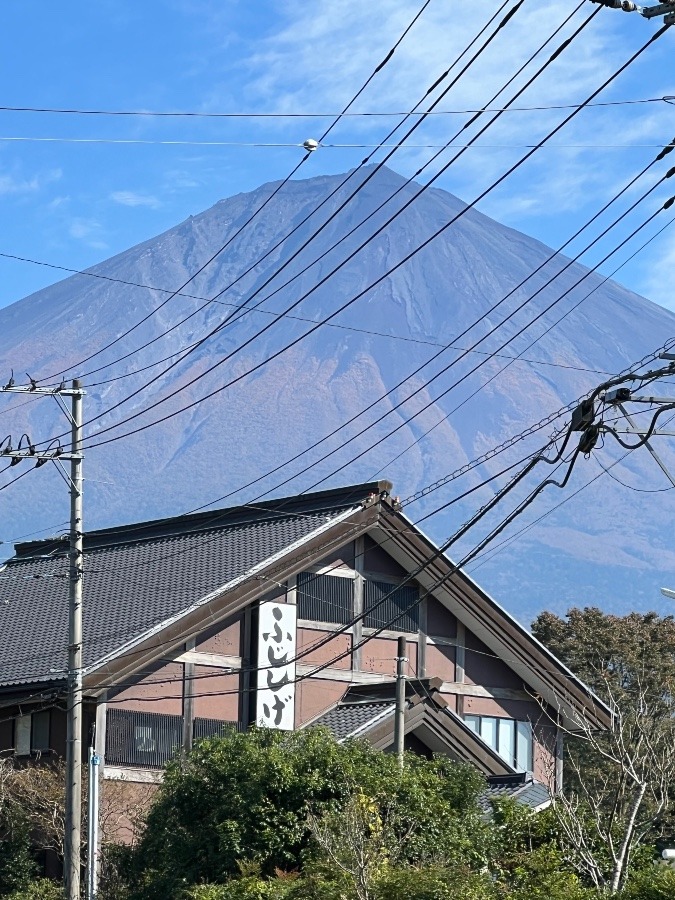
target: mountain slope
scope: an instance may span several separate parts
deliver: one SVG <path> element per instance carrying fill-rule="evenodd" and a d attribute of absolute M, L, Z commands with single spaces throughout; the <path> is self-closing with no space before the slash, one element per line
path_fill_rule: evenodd
<path fill-rule="evenodd" d="M 389 206 L 285 288 L 288 279 L 331 246 L 404 183 L 398 175 L 385 168 L 364 187 L 346 210 L 251 302 L 267 297 L 260 309 L 242 315 L 112 415 L 96 416 L 163 371 L 168 363 L 137 372 L 199 340 L 261 286 L 346 196 L 345 188 L 260 265 L 198 313 L 194 311 L 233 282 L 321 202 L 342 176 L 290 182 L 268 207 L 190 286 L 103 354 L 77 365 L 154 310 L 223 244 L 276 187 L 271 184 L 227 200 L 90 270 L 100 277 L 74 276 L 0 311 L 0 370 L 46 377 L 75 366 L 69 374 L 85 373 L 87 436 L 93 443 L 170 414 L 165 422 L 130 437 L 89 450 L 86 459 L 85 523 L 88 528 L 178 513 L 229 494 L 222 504 L 367 478 L 382 470 L 404 497 L 540 419 L 659 346 L 675 332 L 675 316 L 616 284 L 592 275 L 574 289 L 587 270 L 575 264 L 471 354 L 450 349 L 384 402 L 379 398 L 467 328 L 551 255 L 549 248 L 473 210 L 332 321 L 248 375 L 285 346 L 367 287 L 465 207 L 460 200 L 436 188 L 423 193 L 396 221 L 324 285 L 316 285 L 419 187 L 407 185 Z M 658 603 L 657 586 L 675 578 L 675 557 L 668 538 L 673 502 L 669 493 L 637 494 L 611 478 L 654 491 L 669 486 L 644 450 L 613 469 L 476 572 L 476 577 L 525 620 L 544 605 L 561 609 L 573 601 L 649 608 Z M 0 494 L 5 539 L 67 520 L 67 488 L 46 466 Z M 4 430 L 38 439 L 67 429 L 55 403 L 5 398 Z M 455 345 L 469 347 L 567 263 L 559 257 Z M 434 403 L 456 381 L 569 288 L 571 293 L 502 352 L 513 355 L 543 335 L 517 362 L 495 357 Z M 441 539 L 490 494 L 484 491 L 424 525 Z M 249 488 L 242 487 L 310 446 L 364 408 L 367 414 L 309 455 Z M 415 519 L 472 482 L 447 487 L 407 510 Z M 103 429 L 165 397 L 167 402 L 123 428 L 95 437 Z M 593 459 L 579 465 L 570 493 L 602 471 Z M 456 365 L 396 411 L 391 408 L 455 358 Z M 564 498 L 553 491 L 528 511 L 524 525 Z M 348 439 L 346 446 L 311 470 L 282 485 L 309 463 Z M 398 427 L 396 433 L 342 471 L 334 471 Z M 184 413 L 177 410 L 238 378 L 237 382 Z M 194 316 L 150 347 L 139 348 L 192 312 Z M 178 394 L 179 389 L 232 352 L 214 371 Z M 274 316 L 311 290 L 289 317 Z M 664 439 L 658 449 L 675 468 L 675 458 Z M 359 437 L 357 433 L 389 411 L 389 416 Z M 274 326 L 247 346 L 246 341 L 271 322 Z M 404 420 L 427 404 L 431 407 L 409 423 Z M 568 316 L 547 334 L 543 331 L 566 312 Z M 155 288 L 122 285 L 110 278 Z M 481 474 L 501 467 L 501 458 Z"/>

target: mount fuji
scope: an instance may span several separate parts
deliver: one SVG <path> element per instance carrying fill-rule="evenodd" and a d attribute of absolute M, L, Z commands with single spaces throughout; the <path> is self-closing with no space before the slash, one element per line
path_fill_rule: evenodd
<path fill-rule="evenodd" d="M 455 224 L 370 290 L 365 289 L 466 207 L 460 199 L 440 189 L 425 190 L 383 167 L 329 223 L 328 219 L 355 184 L 374 171 L 365 167 L 316 210 L 345 176 L 327 176 L 289 182 L 211 264 L 174 298 L 170 294 L 218 251 L 277 188 L 275 183 L 223 200 L 156 237 L 0 310 L 0 379 L 13 371 L 51 380 L 82 375 L 85 389 L 85 529 L 179 514 L 219 499 L 218 507 L 386 476 L 404 499 L 537 422 L 656 349 L 675 333 L 674 314 L 612 282 L 558 255 L 495 311 L 490 309 L 550 257 L 550 248 L 470 208 Z M 525 623 L 543 607 L 562 613 L 571 605 L 595 604 L 612 611 L 667 609 L 658 587 L 675 583 L 675 550 L 672 539 L 675 493 L 645 449 L 628 455 L 610 444 L 579 461 L 566 491 L 547 490 L 467 571 Z M 55 466 L 45 466 L 0 492 L 4 542 L 45 528 L 45 534 L 66 530 L 68 491 Z M 3 432 L 39 440 L 67 431 L 67 423 L 54 400 L 3 394 Z M 405 508 L 415 521 L 546 441 L 553 425 L 482 466 Z M 433 539 L 442 540 L 494 493 L 486 487 L 421 523 Z M 417 193 L 416 201 L 325 283 L 319 283 L 392 214 Z M 321 224 L 324 230 L 267 286 L 255 293 Z M 450 552 L 458 559 L 479 541 L 487 527 L 481 526 Z M 657 437 L 659 454 L 675 472 L 675 441 Z M 351 297 L 364 295 L 324 326 L 311 330 Z M 257 262 L 311 212 L 312 216 L 262 262 Z M 165 421 L 119 440 L 103 442 L 161 418 Z M 311 451 L 306 450 L 362 411 L 357 419 Z M 202 344 L 197 342 L 240 307 L 225 326 Z M 397 196 L 363 225 L 358 224 L 397 190 Z M 492 524 L 512 507 L 505 500 Z M 440 351 L 440 355 L 411 378 L 407 377 Z M 547 466 L 528 485 L 552 473 Z M 2 477 L 5 481 L 21 472 L 17 466 Z M 182 348 L 195 344 L 194 350 L 181 360 Z M 277 315 L 303 297 L 289 315 Z"/>

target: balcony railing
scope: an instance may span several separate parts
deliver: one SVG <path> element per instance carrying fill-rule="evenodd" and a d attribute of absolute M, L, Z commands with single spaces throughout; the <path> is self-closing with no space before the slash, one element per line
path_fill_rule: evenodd
<path fill-rule="evenodd" d="M 183 716 L 109 709 L 106 718 L 106 746 L 105 759 L 107 764 L 137 768 L 160 769 L 169 761 L 181 752 L 183 739 Z M 226 734 L 229 730 L 241 730 L 241 725 L 236 722 L 199 718 L 193 720 L 193 740 Z"/>

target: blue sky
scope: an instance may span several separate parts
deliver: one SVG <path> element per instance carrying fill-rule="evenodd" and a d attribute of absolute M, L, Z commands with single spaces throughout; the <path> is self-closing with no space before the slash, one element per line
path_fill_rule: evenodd
<path fill-rule="evenodd" d="M 332 113 L 350 99 L 420 7 L 422 0 L 320 0 L 311 4 L 294 0 L 155 0 L 56 4 L 49 0 L 4 4 L 0 60 L 1 105 L 110 109 Z M 328 119 L 202 120 L 65 116 L 0 111 L 0 251 L 76 268 L 89 266 L 170 227 L 227 196 L 285 176 L 303 154 L 297 147 L 199 146 L 198 142 L 297 143 L 320 134 Z M 558 146 L 542 149 L 521 173 L 480 204 L 480 210 L 556 247 L 657 153 L 675 134 L 675 106 L 662 102 L 587 110 L 554 139 Z M 359 102 L 359 111 L 386 112 L 410 109 L 499 4 L 473 0 L 434 0 L 385 70 Z M 641 17 L 603 9 L 557 65 L 520 100 L 521 106 L 579 103 L 659 27 Z M 498 43 L 446 98 L 438 109 L 455 110 L 480 106 L 577 3 L 527 0 Z M 565 116 L 561 111 L 507 113 L 482 141 L 488 146 L 471 150 L 437 184 L 469 201 L 513 162 Z M 649 99 L 675 94 L 675 27 L 599 99 L 605 100 Z M 671 275 L 675 258 L 675 225 L 616 276 L 630 287 L 675 310 Z M 0 307 L 59 279 L 53 270 L 0 258 Z M 396 119 L 345 119 L 330 137 L 334 143 L 379 143 Z M 301 171 L 306 177 L 344 171 L 358 164 L 366 150 L 323 148 L 312 155 Z M 467 117 L 437 116 L 418 130 L 414 143 L 443 144 Z M 397 152 L 389 165 L 406 176 L 413 173 L 435 151 L 414 146 Z M 675 191 L 675 178 L 646 202 L 613 241 L 619 240 Z M 13 140 L 8 138 L 58 138 L 196 142 L 192 145 L 84 143 Z M 612 244 L 608 242 L 586 260 L 592 265 Z M 629 195 L 634 199 L 653 182 L 645 180 Z M 589 1 L 581 13 L 596 9 Z"/>

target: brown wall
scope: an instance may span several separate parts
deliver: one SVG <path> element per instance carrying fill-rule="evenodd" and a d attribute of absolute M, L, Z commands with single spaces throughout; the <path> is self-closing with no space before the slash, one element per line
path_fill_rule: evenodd
<path fill-rule="evenodd" d="M 440 678 L 444 681 L 452 682 L 456 680 L 455 660 L 456 656 L 456 648 L 452 646 L 428 645 L 426 649 L 426 672 L 428 677 L 436 677 Z"/>
<path fill-rule="evenodd" d="M 237 721 L 239 717 L 239 690 L 240 676 L 236 674 L 227 674 L 226 670 L 210 668 L 203 666 L 194 666 L 195 679 L 190 683 L 194 698 L 194 717 L 231 721 Z"/>
<path fill-rule="evenodd" d="M 365 672 L 394 676 L 396 672 L 396 658 L 398 653 L 397 640 L 378 637 L 367 642 L 361 650 L 361 669 Z M 408 639 L 407 648 L 407 654 L 409 661 L 407 675 L 411 677 L 416 677 L 417 671 L 417 644 Z"/>
<path fill-rule="evenodd" d="M 138 838 L 142 829 L 142 820 L 149 807 L 158 788 L 156 784 L 137 783 L 110 779 L 103 779 L 101 783 L 100 796 L 100 824 L 102 841 L 133 845 Z"/>
<path fill-rule="evenodd" d="M 110 708 L 126 709 L 135 711 L 181 715 L 183 706 L 183 663 L 164 663 L 157 666 L 153 671 L 113 696 L 112 693 L 109 699 L 113 701 Z"/>
<path fill-rule="evenodd" d="M 456 617 L 445 608 L 439 601 L 432 597 L 427 598 L 427 633 L 431 636 L 436 635 L 451 638 L 455 638 L 457 634 L 457 622 Z"/>
<path fill-rule="evenodd" d="M 346 670 L 352 669 L 351 649 L 353 637 L 349 634 L 338 634 L 331 637 L 329 632 L 305 628 L 298 628 L 297 647 L 299 653 L 324 638 L 332 637 L 329 641 L 301 658 L 299 662 L 305 665 L 319 665 L 333 660 L 337 656 L 347 652 L 346 656 L 331 663 L 331 668 Z"/>
<path fill-rule="evenodd" d="M 316 678 L 300 682 L 296 689 L 296 728 L 320 715 L 331 707 L 341 699 L 349 686 L 347 682 L 339 682 Z"/>
<path fill-rule="evenodd" d="M 355 567 L 355 553 L 354 542 L 350 542 L 345 546 L 333 552 L 321 560 L 319 564 L 320 567 L 331 566 L 336 568 L 345 567 L 352 569 Z"/>
<path fill-rule="evenodd" d="M 386 551 L 377 544 L 370 538 L 367 535 L 364 539 L 364 563 L 363 567 L 365 572 L 396 577 L 403 577 L 408 574 Z"/>
<path fill-rule="evenodd" d="M 195 651 L 224 655 L 233 655 L 237 656 L 242 654 L 243 615 L 206 631 L 195 641 Z"/>
<path fill-rule="evenodd" d="M 466 636 L 465 667 L 465 681 L 469 684 L 507 688 L 522 689 L 522 680 L 509 666 L 496 656 L 491 650 L 468 630 Z"/>

